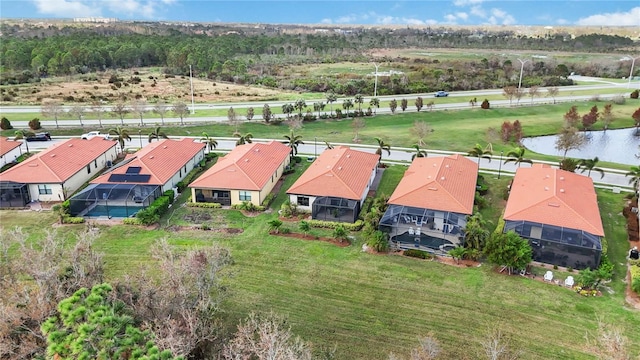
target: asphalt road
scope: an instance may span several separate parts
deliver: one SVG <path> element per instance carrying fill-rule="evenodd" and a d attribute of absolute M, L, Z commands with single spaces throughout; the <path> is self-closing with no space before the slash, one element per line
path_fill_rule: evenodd
<path fill-rule="evenodd" d="M 632 191 L 629 182 L 629 178 L 624 175 L 625 171 L 613 169 L 605 169 L 605 176 L 600 179 L 600 174 L 596 172 L 592 172 L 591 177 L 597 186 L 611 189 L 618 188 L 624 191 Z M 492 162 L 481 158 L 480 167 L 481 172 L 490 174 L 495 177 L 502 176 L 513 176 L 518 167 L 512 163 L 505 164 L 499 160 L 500 156 L 494 156 Z M 409 148 L 402 148 L 392 147 L 390 156 L 383 152 L 382 162 L 401 164 L 409 165 L 414 150 Z M 311 158 L 325 150 L 326 146 L 323 139 L 305 140 L 305 144 L 298 147 L 299 155 L 304 158 L 311 157 Z M 68 139 L 68 137 L 55 137 L 52 141 L 42 142 L 28 142 L 30 151 L 40 151 Z M 235 146 L 235 140 L 228 138 L 216 138 L 218 145 L 216 151 L 231 151 Z M 132 136 L 132 140 L 125 143 L 125 148 L 139 148 L 148 144 L 146 136 Z M 346 145 L 358 150 L 374 153 L 378 147 L 371 145 L 331 143 L 335 146 L 342 145 Z M 453 152 L 426 149 L 428 156 L 436 156 L 452 154 Z M 254 139 L 254 141 L 269 141 L 269 139 Z M 469 158 L 477 163 L 477 158 L 471 157 Z M 531 166 L 528 164 L 522 164 L 523 167 Z M 196 141 L 200 137 L 191 137 Z M 555 167 L 556 163 L 548 163 Z M 181 137 L 171 137 L 178 140 Z M 276 139 L 278 142 L 282 139 Z"/>

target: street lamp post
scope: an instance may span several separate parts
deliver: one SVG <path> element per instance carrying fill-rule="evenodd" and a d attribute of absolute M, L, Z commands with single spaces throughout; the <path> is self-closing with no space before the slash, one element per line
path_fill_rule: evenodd
<path fill-rule="evenodd" d="M 189 65 L 190 73 L 190 79 L 191 97 L 191 101 L 192 105 L 191 110 L 191 114 L 195 114 L 194 97 L 193 85 L 192 76 L 192 67 L 193 66 Z"/>
<path fill-rule="evenodd" d="M 317 158 L 317 137 L 314 137 L 314 158 Z"/>
<path fill-rule="evenodd" d="M 631 81 L 633 77 L 633 72 L 635 61 L 638 58 L 634 58 L 630 56 L 628 57 L 630 57 L 632 61 L 629 78 L 628 81 L 628 88 L 632 87 L 631 86 Z"/>
<path fill-rule="evenodd" d="M 522 80 L 523 74 L 523 68 L 525 63 L 531 61 L 529 60 L 524 60 L 524 61 L 519 58 L 517 59 L 521 64 L 521 68 L 520 72 L 518 88 L 518 92 L 520 92 Z"/>
<path fill-rule="evenodd" d="M 503 158 L 503 151 L 502 149 L 500 155 L 499 170 L 498 179 L 500 179 L 501 173 L 501 166 Z"/>
<path fill-rule="evenodd" d="M 141 135 L 142 131 L 141 129 L 138 130 L 139 136 L 140 148 L 142 148 L 142 139 Z"/>
<path fill-rule="evenodd" d="M 377 97 L 377 88 L 378 70 L 378 64 L 374 63 L 372 64 L 374 65 L 376 70 L 375 71 L 375 75 L 374 73 L 375 78 L 374 83 L 374 98 Z"/>

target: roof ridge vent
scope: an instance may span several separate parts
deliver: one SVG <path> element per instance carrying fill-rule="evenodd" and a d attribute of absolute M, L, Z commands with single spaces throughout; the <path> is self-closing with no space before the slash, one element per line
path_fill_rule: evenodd
<path fill-rule="evenodd" d="M 166 149 L 167 147 L 168 146 L 164 145 L 163 148 Z"/>
<path fill-rule="evenodd" d="M 54 157 L 56 156 L 56 154 L 52 154 L 49 156 Z"/>
<path fill-rule="evenodd" d="M 565 191 L 562 187 L 559 191 L 562 193 L 566 192 Z"/>
<path fill-rule="evenodd" d="M 68 143 L 68 147 L 72 147 L 73 145 L 71 142 L 69 145 Z"/>
<path fill-rule="evenodd" d="M 550 190 L 549 189 L 549 187 L 545 186 L 544 189 L 546 191 Z"/>
<path fill-rule="evenodd" d="M 155 157 L 152 155 L 150 155 L 149 158 L 152 159 Z"/>
<path fill-rule="evenodd" d="M 560 204 L 551 202 L 547 204 L 549 205 L 547 206 L 556 207 L 560 207 Z"/>
<path fill-rule="evenodd" d="M 436 191 L 439 189 L 436 187 L 428 187 L 427 189 L 429 190 Z"/>
<path fill-rule="evenodd" d="M 445 179 L 445 178 L 443 175 L 440 179 L 440 180 L 444 181 Z"/>
<path fill-rule="evenodd" d="M 342 170 L 342 166 L 340 166 L 336 169 L 341 170 Z"/>
<path fill-rule="evenodd" d="M 559 180 L 564 181 L 565 180 L 564 176 L 561 176 L 560 175 Z"/>

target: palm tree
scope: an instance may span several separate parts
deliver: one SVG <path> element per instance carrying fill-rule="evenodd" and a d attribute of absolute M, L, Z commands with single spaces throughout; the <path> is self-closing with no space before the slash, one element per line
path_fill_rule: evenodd
<path fill-rule="evenodd" d="M 382 158 L 382 152 L 385 151 L 390 155 L 390 151 L 391 147 L 390 144 L 384 142 L 381 138 L 377 137 L 375 138 L 374 138 L 378 144 L 378 148 L 377 148 L 375 153 L 380 156 L 379 160 L 379 164 Z"/>
<path fill-rule="evenodd" d="M 374 109 L 374 116 L 377 112 L 377 108 L 381 107 L 380 106 L 380 102 L 378 98 L 372 98 L 370 101 L 370 106 L 376 109 L 375 111 Z"/>
<path fill-rule="evenodd" d="M 328 104 L 329 102 L 330 106 L 330 111 L 333 116 L 333 114 L 332 103 L 337 101 L 337 97 L 335 93 L 334 93 L 331 92 L 326 94 L 326 99 Z"/>
<path fill-rule="evenodd" d="M 468 156 L 470 156 L 478 158 L 478 170 L 480 163 L 480 159 L 484 158 L 489 160 L 491 163 L 491 159 L 492 151 L 487 149 L 483 149 L 480 144 L 476 144 L 468 153 Z"/>
<path fill-rule="evenodd" d="M 280 220 L 278 219 L 275 219 L 268 221 L 269 229 L 269 231 L 274 231 L 275 234 L 278 234 L 280 229 L 283 224 L 284 223 Z"/>
<path fill-rule="evenodd" d="M 299 119 L 302 119 L 302 112 L 306 107 L 306 103 L 304 99 L 297 99 L 295 103 L 294 108 L 299 111 Z"/>
<path fill-rule="evenodd" d="M 168 137 L 165 132 L 161 131 L 161 127 L 159 126 L 157 126 L 154 131 L 149 134 L 148 137 L 148 141 L 149 143 L 153 141 L 152 140 L 156 139 L 158 140 L 162 138 L 163 139 L 168 139 Z"/>
<path fill-rule="evenodd" d="M 354 103 L 357 104 L 358 104 L 358 112 L 361 113 L 361 104 L 362 104 L 364 100 L 362 95 L 360 94 L 356 94 L 354 97 Z"/>
<path fill-rule="evenodd" d="M 24 142 L 26 148 L 26 152 L 29 153 L 28 143 L 25 138 L 36 135 L 32 132 L 27 130 L 16 130 L 14 133 L 14 141 L 20 140 L 24 139 L 23 144 Z"/>
<path fill-rule="evenodd" d="M 296 135 L 294 131 L 295 130 L 291 130 L 290 135 L 284 135 L 285 140 L 286 138 L 285 144 L 291 148 L 291 157 L 297 155 L 297 146 L 305 143 L 302 140 L 302 136 L 300 135 Z"/>
<path fill-rule="evenodd" d="M 587 177 L 588 176 L 590 176 L 591 171 L 595 171 L 600 173 L 601 177 L 601 179 L 604 177 L 605 173 L 603 169 L 596 167 L 597 163 L 598 163 L 600 158 L 596 157 L 592 159 L 581 159 L 578 168 L 582 168 L 581 173 L 588 171 Z"/>
<path fill-rule="evenodd" d="M 237 143 L 236 141 L 236 146 L 245 144 L 252 143 L 252 141 L 253 135 L 250 133 L 248 133 L 244 135 L 238 134 L 233 135 L 238 138 Z"/>
<path fill-rule="evenodd" d="M 347 114 L 347 118 L 349 115 L 349 109 L 353 107 L 353 103 L 351 99 L 345 99 L 342 106 L 346 110 Z"/>
<path fill-rule="evenodd" d="M 638 193 L 638 189 L 640 182 L 640 166 L 630 166 L 630 171 L 625 174 L 625 177 L 631 176 L 631 179 L 629 180 L 629 184 L 632 184 L 635 192 L 636 194 Z"/>
<path fill-rule="evenodd" d="M 120 146 L 122 153 L 124 150 L 124 144 L 125 140 L 130 141 L 132 140 L 127 129 L 118 126 L 115 128 L 109 129 L 108 134 L 116 136 L 115 140 L 117 141 Z"/>
<path fill-rule="evenodd" d="M 418 158 L 423 157 L 427 157 L 427 153 L 424 149 L 423 151 L 418 144 L 414 144 L 413 147 L 414 147 L 416 151 L 412 156 L 412 160 L 413 160 L 418 157 Z"/>
<path fill-rule="evenodd" d="M 209 152 L 214 150 L 218 145 L 218 143 L 215 139 L 211 137 L 205 132 L 202 133 L 202 138 L 200 138 L 200 141 L 206 144 L 206 146 L 209 151 Z"/>
<path fill-rule="evenodd" d="M 291 113 L 294 109 L 294 107 L 292 104 L 288 103 L 282 105 L 282 112 L 287 115 L 287 119 L 289 119 Z"/>
<path fill-rule="evenodd" d="M 526 150 L 524 147 L 516 147 L 516 148 L 506 154 L 507 158 L 506 160 L 505 158 L 504 164 L 506 164 L 510 162 L 514 162 L 516 164 L 520 167 L 521 163 L 527 163 L 532 164 L 532 160 L 524 158 L 524 154 Z"/>

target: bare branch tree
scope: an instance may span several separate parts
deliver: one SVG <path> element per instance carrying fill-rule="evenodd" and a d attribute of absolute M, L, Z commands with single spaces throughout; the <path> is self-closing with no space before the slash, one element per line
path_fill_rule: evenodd
<path fill-rule="evenodd" d="M 168 112 L 169 108 L 167 104 L 162 100 L 160 100 L 154 105 L 153 110 L 153 112 L 157 114 L 161 117 L 161 122 L 163 126 L 164 124 L 164 117 L 167 112 Z"/>
<path fill-rule="evenodd" d="M 354 137 L 353 141 L 357 143 L 357 142 L 361 141 L 359 139 L 359 133 L 361 129 L 365 127 L 365 120 L 359 117 L 357 117 L 353 119 L 352 123 L 352 127 L 354 131 Z"/>
<path fill-rule="evenodd" d="M 488 360 L 515 360 L 519 358 L 519 352 L 515 352 L 510 349 L 508 338 L 504 335 L 500 329 L 496 327 L 496 328 L 490 330 L 486 338 L 481 343 L 482 349 Z"/>
<path fill-rule="evenodd" d="M 431 128 L 426 122 L 422 121 L 415 121 L 413 125 L 412 130 L 418 138 L 418 145 L 421 146 L 425 146 L 424 138 L 433 130 Z"/>
<path fill-rule="evenodd" d="M 131 109 L 133 113 L 137 115 L 140 119 L 140 126 L 144 126 L 143 117 L 143 116 L 147 111 L 147 105 L 146 101 L 139 99 L 141 100 L 135 100 L 131 105 Z"/>
<path fill-rule="evenodd" d="M 80 126 L 83 127 L 83 117 L 87 109 L 83 105 L 77 104 L 73 106 L 68 110 L 69 115 L 70 114 L 78 118 L 80 122 Z"/>
<path fill-rule="evenodd" d="M 189 113 L 189 109 L 187 105 L 182 102 L 178 102 L 173 105 L 172 110 L 180 119 L 181 121 L 181 125 L 184 125 L 184 117 L 186 117 Z"/>
<path fill-rule="evenodd" d="M 99 127 L 102 128 L 102 119 L 103 115 L 106 111 L 100 102 L 96 101 L 91 103 L 91 112 L 95 114 L 98 119 L 99 123 Z"/>
<path fill-rule="evenodd" d="M 124 126 L 124 118 L 129 112 L 130 111 L 128 107 L 124 101 L 119 101 L 112 105 L 111 110 L 112 113 L 120 118 L 121 122 L 121 125 Z"/>
<path fill-rule="evenodd" d="M 600 319 L 598 319 L 598 324 L 597 333 L 593 335 L 587 333 L 585 336 L 587 347 L 591 353 L 601 360 L 630 360 L 629 346 L 627 338 L 619 327 L 606 324 Z"/>
<path fill-rule="evenodd" d="M 556 101 L 555 99 L 559 92 L 559 89 L 556 87 L 550 87 L 546 89 L 548 90 L 547 91 L 548 95 L 552 97 L 553 98 L 553 102 L 555 105 Z"/>
<path fill-rule="evenodd" d="M 64 113 L 64 110 L 60 102 L 55 100 L 48 100 L 43 103 L 41 109 L 42 115 L 48 117 L 53 117 L 55 121 L 56 128 L 59 128 L 58 117 Z"/>

